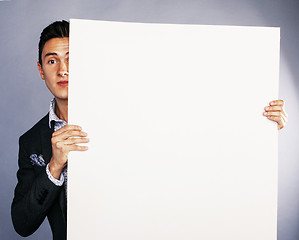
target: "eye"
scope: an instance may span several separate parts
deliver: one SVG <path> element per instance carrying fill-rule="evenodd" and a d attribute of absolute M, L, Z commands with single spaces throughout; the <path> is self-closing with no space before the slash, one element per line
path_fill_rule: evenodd
<path fill-rule="evenodd" d="M 49 64 L 53 64 L 57 62 L 54 60 L 49 60 L 48 62 Z"/>

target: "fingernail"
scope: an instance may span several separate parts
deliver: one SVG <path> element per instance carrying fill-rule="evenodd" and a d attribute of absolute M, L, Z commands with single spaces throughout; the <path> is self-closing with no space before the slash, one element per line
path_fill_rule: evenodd
<path fill-rule="evenodd" d="M 265 112 L 262 114 L 265 116 L 268 114 Z"/>
<path fill-rule="evenodd" d="M 86 132 L 82 132 L 83 135 L 86 136 L 87 136 L 87 133 Z"/>
<path fill-rule="evenodd" d="M 271 108 L 267 107 L 266 106 L 266 110 L 269 110 Z"/>

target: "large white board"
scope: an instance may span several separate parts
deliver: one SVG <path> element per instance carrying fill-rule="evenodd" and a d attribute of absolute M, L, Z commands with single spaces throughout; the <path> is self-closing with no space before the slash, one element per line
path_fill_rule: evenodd
<path fill-rule="evenodd" d="M 70 152 L 68 167 L 68 239 L 133 240 L 241 240 L 276 240 L 277 210 L 277 125 L 262 116 L 264 106 L 278 97 L 279 48 L 279 28 L 127 23 L 71 19 L 70 52 L 69 123 L 81 125 L 91 139 L 88 152 Z"/>

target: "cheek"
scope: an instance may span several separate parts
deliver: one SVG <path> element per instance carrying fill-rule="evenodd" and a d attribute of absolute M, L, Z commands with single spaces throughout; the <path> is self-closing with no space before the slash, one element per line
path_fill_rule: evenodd
<path fill-rule="evenodd" d="M 49 82 L 54 81 L 55 81 L 56 74 L 56 70 L 53 66 L 51 69 L 47 68 L 43 71 L 45 80 Z"/>

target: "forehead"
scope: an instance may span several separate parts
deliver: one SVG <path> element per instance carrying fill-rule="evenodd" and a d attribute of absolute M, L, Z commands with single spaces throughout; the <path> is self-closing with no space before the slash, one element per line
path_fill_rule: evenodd
<path fill-rule="evenodd" d="M 53 38 L 47 41 L 45 44 L 43 49 L 42 54 L 44 56 L 48 53 L 57 53 L 57 55 L 63 55 L 69 51 L 69 38 L 67 37 L 63 38 Z"/>

